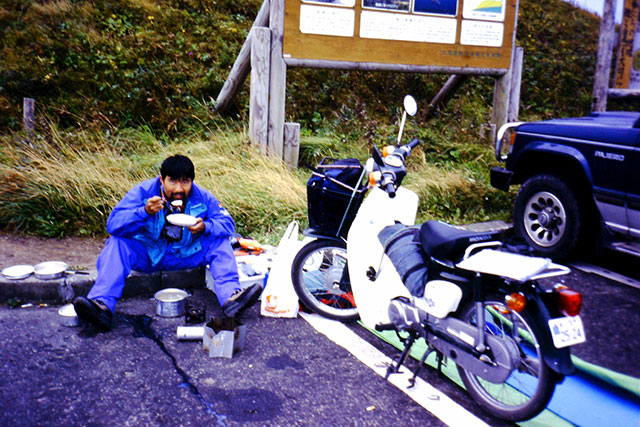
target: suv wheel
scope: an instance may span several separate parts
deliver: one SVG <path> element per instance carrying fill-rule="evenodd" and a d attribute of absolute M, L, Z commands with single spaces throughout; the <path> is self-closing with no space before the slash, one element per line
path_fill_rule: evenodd
<path fill-rule="evenodd" d="M 565 258 L 570 255 L 577 245 L 582 219 L 580 210 L 575 193 L 564 181 L 552 175 L 543 174 L 534 176 L 525 182 L 518 193 L 514 204 L 513 217 L 515 232 L 526 240 L 533 247 L 537 254 L 557 259 Z"/>

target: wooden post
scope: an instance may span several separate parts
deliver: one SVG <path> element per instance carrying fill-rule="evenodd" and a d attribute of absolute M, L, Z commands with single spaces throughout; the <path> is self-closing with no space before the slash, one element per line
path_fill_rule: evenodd
<path fill-rule="evenodd" d="M 288 122 L 284 124 L 284 160 L 286 165 L 294 169 L 298 167 L 300 140 L 300 124 Z"/>
<path fill-rule="evenodd" d="M 523 62 L 524 48 L 520 47 L 516 47 L 514 53 L 511 69 L 512 69 L 511 84 L 511 92 L 509 98 L 509 102 L 507 118 L 508 122 L 517 121 L 519 113 L 520 93 L 522 73 Z"/>
<path fill-rule="evenodd" d="M 457 90 L 463 82 L 467 79 L 467 75 L 451 75 L 445 84 L 435 97 L 431 101 L 424 116 L 424 119 L 429 119 L 440 105 L 445 105 L 451 97 Z"/>
<path fill-rule="evenodd" d="M 512 69 L 509 69 L 506 74 L 496 79 L 494 90 L 493 107 L 492 122 L 495 126 L 495 130 L 499 129 L 502 125 L 506 123 L 508 119 L 509 100 L 511 91 Z M 494 139 L 493 133 L 491 136 L 492 140 Z"/>
<path fill-rule="evenodd" d="M 269 89 L 271 31 L 267 28 L 254 27 L 250 32 L 251 46 L 251 67 L 250 90 L 249 133 L 251 143 L 260 147 L 262 153 L 267 155 L 268 129 Z"/>
<path fill-rule="evenodd" d="M 218 112 L 224 112 L 228 107 L 235 93 L 240 89 L 246 78 L 249 72 L 251 44 L 251 31 L 242 47 L 230 72 L 228 77 L 223 86 L 217 98 L 215 107 Z M 257 15 L 252 28 L 267 26 L 269 19 L 269 0 L 264 0 L 262 5 Z"/>
<path fill-rule="evenodd" d="M 29 133 L 33 133 L 35 126 L 35 102 L 33 98 L 23 98 L 23 122 L 24 130 Z"/>
<path fill-rule="evenodd" d="M 614 36 L 614 13 L 616 6 L 616 0 L 605 0 L 600 28 L 598 50 L 596 67 L 594 79 L 593 98 L 591 108 L 592 112 L 597 112 L 606 111 L 607 99 L 607 94 L 609 87 L 610 70 Z"/>
<path fill-rule="evenodd" d="M 284 9 L 284 0 L 270 0 L 270 17 L 269 15 L 271 34 L 271 61 L 269 95 L 269 122 L 267 155 L 282 159 L 283 157 L 283 140 L 285 108 L 286 76 L 286 65 L 283 58 Z"/>

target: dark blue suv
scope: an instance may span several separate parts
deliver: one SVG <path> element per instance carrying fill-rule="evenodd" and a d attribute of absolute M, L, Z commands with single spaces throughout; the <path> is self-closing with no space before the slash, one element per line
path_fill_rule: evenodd
<path fill-rule="evenodd" d="M 619 251 L 640 255 L 640 112 L 603 112 L 580 118 L 557 119 L 538 122 L 508 123 L 499 130 L 496 137 L 496 155 L 499 161 L 505 162 L 504 167 L 494 167 L 491 171 L 491 185 L 506 192 L 511 185 L 521 184 L 513 209 L 514 230 L 530 244 L 539 255 L 559 259 L 566 258 L 578 249 L 589 249 L 597 245 L 604 245 Z"/>

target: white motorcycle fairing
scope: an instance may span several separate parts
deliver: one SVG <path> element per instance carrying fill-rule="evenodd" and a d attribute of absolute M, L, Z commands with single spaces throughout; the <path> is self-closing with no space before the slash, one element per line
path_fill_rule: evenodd
<path fill-rule="evenodd" d="M 350 280 L 355 301 L 362 322 L 369 328 L 374 328 L 376 324 L 389 323 L 388 309 L 391 299 L 400 296 L 412 297 L 408 291 L 390 260 L 384 253 L 384 249 L 378 238 L 379 232 L 384 228 L 397 222 L 407 225 L 414 225 L 419 199 L 415 193 L 403 187 L 398 188 L 395 198 L 390 198 L 386 192 L 375 186 L 364 200 L 348 232 L 347 245 L 347 252 Z M 375 272 L 375 280 L 370 280 L 368 272 L 372 268 Z"/>

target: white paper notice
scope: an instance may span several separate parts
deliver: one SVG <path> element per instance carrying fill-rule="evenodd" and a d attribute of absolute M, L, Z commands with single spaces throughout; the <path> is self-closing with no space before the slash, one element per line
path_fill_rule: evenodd
<path fill-rule="evenodd" d="M 335 36 L 354 37 L 355 19 L 355 10 L 349 9 L 308 5 L 301 5 L 300 12 L 300 32 L 308 34 L 314 34 Z"/>
<path fill-rule="evenodd" d="M 432 17 L 369 11 L 362 11 L 360 19 L 360 37 L 365 38 L 408 41 L 454 44 L 456 40 L 457 19 L 448 18 Z"/>
<path fill-rule="evenodd" d="M 496 21 L 504 21 L 505 18 L 506 0 L 465 0 L 463 7 L 463 18 L 468 19 L 476 19 Z"/>
<path fill-rule="evenodd" d="M 504 24 L 500 23 L 490 22 L 463 20 L 461 27 L 460 44 L 465 45 L 496 47 L 501 47 L 503 43 Z"/>

